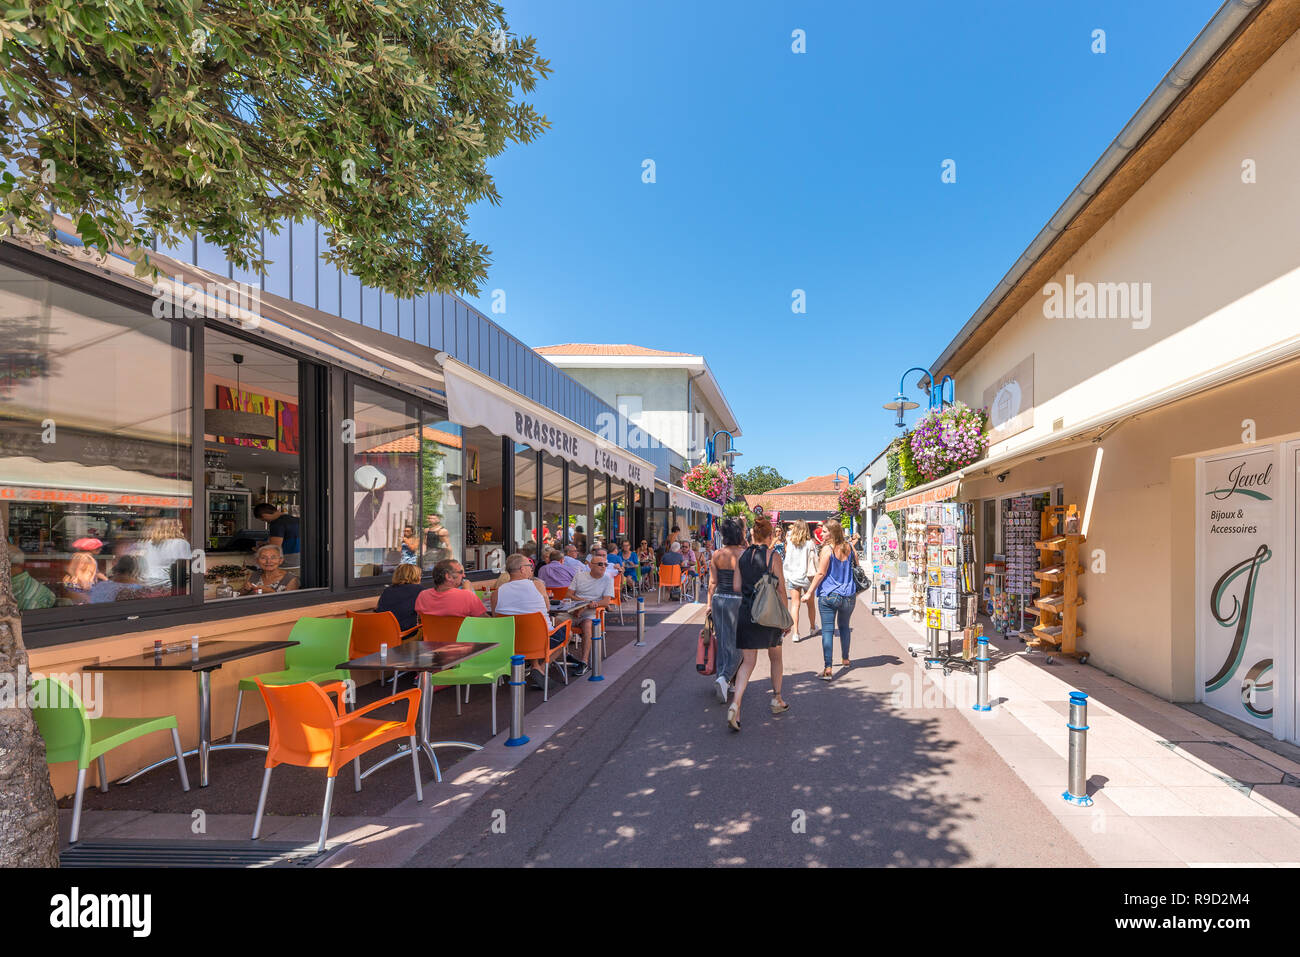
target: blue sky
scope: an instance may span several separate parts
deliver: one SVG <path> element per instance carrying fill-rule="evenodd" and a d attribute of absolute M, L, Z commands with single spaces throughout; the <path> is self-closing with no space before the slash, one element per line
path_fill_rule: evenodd
<path fill-rule="evenodd" d="M 493 265 L 476 305 L 490 315 L 492 289 L 505 291 L 506 313 L 493 317 L 532 347 L 572 341 L 628 343 L 705 355 L 741 423 L 739 469 L 771 464 L 791 480 L 865 465 L 896 432 L 881 404 L 893 397 L 904 368 L 932 363 L 1218 8 L 1217 0 L 1133 0 L 849 3 L 520 0 L 505 3 L 512 33 L 531 34 L 555 71 L 530 97 L 553 127 L 535 143 L 513 147 L 491 163 L 503 203 L 474 207 L 471 233 L 492 248 Z M 790 311 L 794 289 L 806 290 L 807 314 Z M 940 182 L 945 159 L 955 159 L 957 182 Z M 641 182 L 644 159 L 655 160 L 656 183 Z M 1106 53 L 1091 52 L 1095 29 L 1105 30 Z M 806 35 L 806 54 L 791 52 L 796 28 Z"/>

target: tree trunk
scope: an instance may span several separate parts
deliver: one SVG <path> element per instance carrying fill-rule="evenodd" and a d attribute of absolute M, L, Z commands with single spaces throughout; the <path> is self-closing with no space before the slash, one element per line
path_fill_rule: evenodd
<path fill-rule="evenodd" d="M 28 658 L 22 638 L 17 606 L 12 590 L 10 561 L 7 547 L 0 540 L 0 677 L 13 681 L 13 706 L 0 706 L 0 867 L 58 867 L 59 834 L 57 808 L 47 766 L 45 745 L 28 706 Z"/>

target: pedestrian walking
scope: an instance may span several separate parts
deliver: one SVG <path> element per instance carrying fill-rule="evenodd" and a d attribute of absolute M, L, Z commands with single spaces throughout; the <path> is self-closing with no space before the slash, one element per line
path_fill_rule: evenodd
<path fill-rule="evenodd" d="M 811 538 L 807 522 L 797 519 L 791 526 L 783 563 L 784 576 L 788 593 L 790 613 L 793 620 L 794 641 L 798 642 L 817 633 L 816 599 L 810 588 L 811 579 L 815 576 L 818 565 L 818 548 Z M 806 634 L 799 629 L 800 609 L 806 605 L 809 622 L 809 630 Z"/>
<path fill-rule="evenodd" d="M 735 642 L 741 598 L 741 591 L 736 569 L 743 550 L 743 526 L 737 519 L 729 518 L 721 523 L 722 547 L 712 553 L 709 566 L 710 572 L 707 601 L 711 610 L 717 648 L 715 690 L 720 702 L 725 704 L 740 661 L 740 655 Z"/>
<path fill-rule="evenodd" d="M 770 547 L 773 536 L 772 523 L 761 516 L 754 523 L 752 534 L 754 543 L 742 553 L 737 563 L 741 578 L 741 604 L 738 612 L 737 643 L 742 659 L 736 676 L 734 699 L 727 713 L 727 722 L 732 731 L 740 732 L 740 714 L 743 697 L 756 663 L 758 650 L 767 648 L 772 682 L 771 713 L 777 715 L 790 709 L 781 695 L 783 672 L 782 644 L 783 628 L 763 626 L 754 620 L 753 612 L 756 589 L 765 574 L 770 573 L 776 578 L 777 595 L 784 595 L 786 590 L 781 563 Z"/>
<path fill-rule="evenodd" d="M 825 543 L 822 547 L 817 572 L 809 587 L 816 596 L 821 623 L 824 669 L 819 677 L 829 681 L 832 677 L 832 659 L 835 629 L 839 630 L 842 654 L 842 667 L 850 668 L 850 617 L 856 601 L 856 587 L 853 574 L 856 556 L 846 540 L 843 528 L 838 521 L 829 521 L 823 524 L 825 531 Z"/>

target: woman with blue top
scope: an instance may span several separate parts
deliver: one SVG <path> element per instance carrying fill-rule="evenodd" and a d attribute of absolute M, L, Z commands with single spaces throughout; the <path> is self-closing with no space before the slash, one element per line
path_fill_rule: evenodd
<path fill-rule="evenodd" d="M 850 667 L 850 619 L 856 600 L 856 587 L 853 574 L 856 557 L 846 540 L 842 524 L 832 519 L 823 524 L 825 535 L 819 558 L 818 570 L 808 589 L 816 598 L 821 623 L 824 669 L 819 677 L 828 681 L 832 678 L 832 659 L 835 628 L 839 630 L 842 653 L 842 667 Z"/>

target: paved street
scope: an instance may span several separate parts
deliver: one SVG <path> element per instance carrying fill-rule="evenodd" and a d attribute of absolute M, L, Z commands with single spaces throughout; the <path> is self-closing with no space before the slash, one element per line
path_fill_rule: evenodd
<path fill-rule="evenodd" d="M 740 735 L 731 733 L 708 681 L 694 670 L 696 625 L 683 626 L 564 727 L 409 862 L 427 865 L 708 866 L 717 864 L 811 866 L 1073 866 L 1093 863 L 1079 845 L 963 717 L 948 707 L 906 708 L 890 703 L 896 687 L 919 688 L 919 670 L 862 604 L 854 614 L 853 667 L 828 684 L 820 680 L 820 640 L 786 643 L 786 696 L 792 710 L 776 718 L 768 713 L 770 679 L 763 655 L 747 696 Z M 655 704 L 642 702 L 652 680 Z"/>

